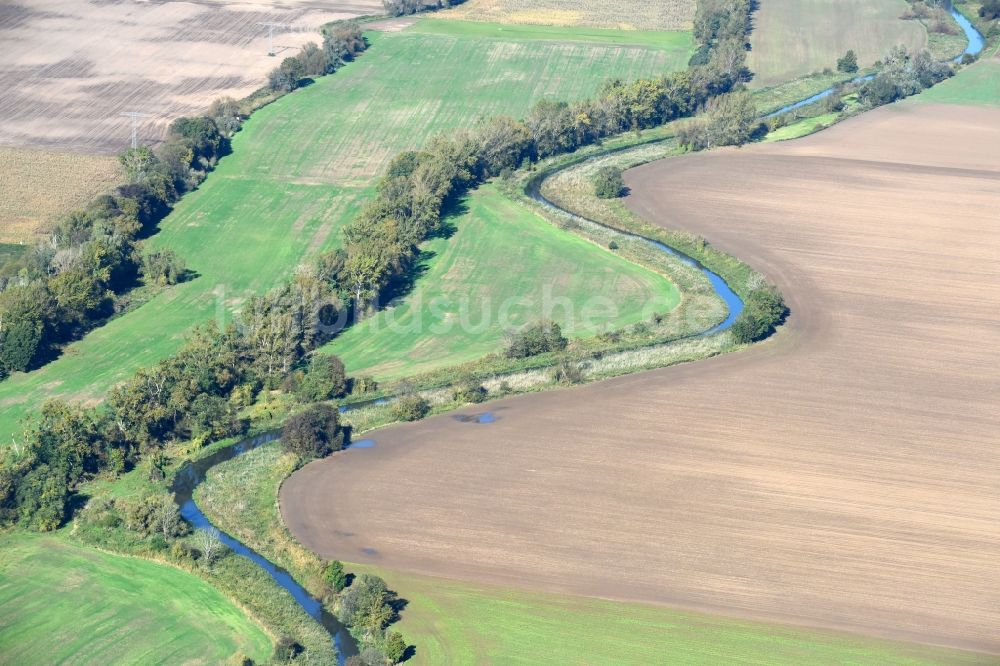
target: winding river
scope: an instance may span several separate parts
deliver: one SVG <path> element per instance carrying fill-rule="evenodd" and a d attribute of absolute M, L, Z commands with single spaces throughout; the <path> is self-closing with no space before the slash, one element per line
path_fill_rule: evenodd
<path fill-rule="evenodd" d="M 281 587 L 290 593 L 298 604 L 330 633 L 337 653 L 338 663 L 343 666 L 349 656 L 357 655 L 359 651 L 357 643 L 344 626 L 331 614 L 324 609 L 322 603 L 313 597 L 285 570 L 277 566 L 229 535 L 220 531 L 220 540 L 236 554 L 248 558 L 262 569 Z M 182 517 L 197 529 L 212 528 L 212 524 L 193 500 L 193 491 L 205 478 L 208 470 L 218 464 L 232 459 L 255 448 L 278 439 L 281 431 L 273 430 L 251 437 L 225 447 L 204 458 L 185 464 L 175 477 L 171 488 Z"/>
<path fill-rule="evenodd" d="M 358 654 L 357 642 L 340 622 L 323 608 L 322 604 L 297 583 L 287 571 L 275 565 L 234 538 L 220 531 L 220 538 L 233 552 L 254 562 L 280 586 L 289 592 L 300 606 L 329 632 L 338 656 L 338 661 L 342 666 L 348 657 Z M 175 477 L 172 489 L 181 514 L 195 528 L 214 527 L 193 499 L 194 490 L 205 478 L 207 471 L 217 464 L 231 459 L 278 438 L 280 431 L 269 431 L 225 447 L 202 459 L 185 464 Z M 709 335 L 729 328 L 743 309 L 743 302 L 720 276 L 704 267 L 694 259 L 656 240 L 614 229 L 614 230 L 645 242 L 701 270 L 729 309 L 726 320 L 701 334 Z M 964 31 L 969 43 L 964 54 L 978 55 L 985 46 L 984 38 L 967 19 L 951 6 L 950 12 Z M 604 227 L 601 223 L 587 219 L 558 207 L 540 193 L 543 176 L 530 181 L 525 193 L 540 204 L 571 218 Z M 835 88 L 830 88 L 805 100 L 783 107 L 774 114 L 783 113 L 817 101 L 831 94 Z"/>

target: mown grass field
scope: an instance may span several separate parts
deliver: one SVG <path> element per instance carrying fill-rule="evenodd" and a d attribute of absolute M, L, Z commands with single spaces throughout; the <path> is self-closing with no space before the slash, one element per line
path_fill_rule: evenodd
<path fill-rule="evenodd" d="M 468 0 L 443 14 L 448 17 L 478 21 L 491 21 L 508 24 L 527 24 L 604 27 L 631 30 L 687 30 L 691 28 L 695 13 L 695 2 L 691 0 L 630 0 L 626 2 L 609 2 L 605 0 Z"/>
<path fill-rule="evenodd" d="M 984 55 L 981 61 L 963 70 L 953 77 L 911 98 L 913 103 L 941 103 L 983 106 L 1000 106 L 1000 60 Z"/>
<path fill-rule="evenodd" d="M 681 296 L 671 281 L 545 222 L 530 211 L 500 194 L 495 187 L 487 184 L 464 199 L 468 211 L 453 221 L 457 232 L 450 238 L 437 238 L 426 245 L 425 273 L 412 296 L 347 330 L 324 349 L 343 357 L 351 373 L 372 374 L 381 379 L 432 370 L 457 361 L 471 360 L 502 349 L 505 331 L 545 317 L 559 321 L 570 338 L 595 334 L 610 321 L 625 326 L 675 308 Z"/>
<path fill-rule="evenodd" d="M 0 661 L 8 664 L 51 663 L 94 664 L 129 663 L 220 664 L 239 652 L 259 663 L 270 657 L 271 641 L 261 628 L 216 590 L 197 578 L 174 568 L 143 560 L 109 555 L 73 544 L 61 538 L 13 533 L 0 538 Z"/>
<path fill-rule="evenodd" d="M 761 3 L 754 16 L 754 29 L 751 35 L 752 48 L 748 65 L 755 74 L 753 86 L 767 86 L 829 68 L 836 69 L 836 60 L 851 48 L 857 53 L 860 67 L 869 67 L 892 47 L 902 43 L 913 50 L 927 45 L 927 31 L 918 21 L 904 21 L 898 18 L 908 6 L 906 0 L 769 0 Z"/>
<path fill-rule="evenodd" d="M 0 147 L 0 172 L 4 173 L 0 181 L 0 243 L 12 243 L 31 242 L 41 230 L 75 207 L 86 204 L 93 197 L 112 188 L 121 179 L 120 168 L 117 159 L 109 156 L 85 155 L 6 147 Z"/>
<path fill-rule="evenodd" d="M 357 62 L 257 112 L 233 141 L 233 151 L 201 187 L 178 204 L 149 245 L 174 249 L 198 276 L 193 280 L 169 289 L 140 308 L 113 321 L 68 348 L 63 357 L 36 372 L 12 377 L 0 384 L 0 434 L 5 440 L 18 429 L 18 419 L 50 396 L 96 402 L 112 384 L 174 352 L 190 328 L 214 317 L 225 323 L 250 293 L 263 291 L 283 281 L 304 259 L 340 242 L 339 228 L 349 220 L 390 158 L 401 150 L 416 148 L 435 132 L 474 124 L 479 117 L 505 113 L 521 116 L 539 98 L 574 99 L 591 95 L 610 77 L 635 78 L 685 66 L 689 47 L 638 48 L 546 38 L 505 40 L 435 34 L 417 31 L 370 35 L 374 45 Z M 549 235 L 556 255 L 570 236 Z"/>
<path fill-rule="evenodd" d="M 722 663 L 798 666 L 836 664 L 875 664 L 916 665 L 982 663 L 983 656 L 842 634 L 754 622 L 645 605 L 521 591 L 373 569 L 409 602 L 396 627 L 416 649 L 412 664 L 475 663 L 534 664 L 646 664 L 663 663 L 712 666 Z M 369 571 L 368 567 L 349 566 L 350 570 Z"/>

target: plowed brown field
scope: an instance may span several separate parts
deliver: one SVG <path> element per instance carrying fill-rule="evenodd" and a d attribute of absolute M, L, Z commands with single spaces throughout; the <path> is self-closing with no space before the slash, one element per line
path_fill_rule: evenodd
<path fill-rule="evenodd" d="M 517 397 L 488 405 L 499 419 L 488 426 L 444 416 L 376 432 L 377 447 L 346 452 L 306 466 L 285 483 L 281 495 L 282 515 L 299 540 L 323 555 L 414 572 L 542 589 L 687 606 L 1000 653 L 1000 277 L 1000 110 L 895 104 L 794 143 L 714 152 L 652 163 L 628 173 L 631 207 L 653 221 L 703 234 L 718 246 L 747 260 L 779 284 L 793 309 L 789 324 L 773 339 L 742 353 L 562 391 Z"/>
<path fill-rule="evenodd" d="M 383 12 L 380 0 L 337 0 L 327 3 L 304 0 L 211 0 L 134 2 L 130 0 L 20 0 L 0 6 L 0 107 L 0 145 L 49 148 L 65 152 L 117 153 L 129 145 L 131 121 L 118 115 L 125 110 L 153 114 L 143 121 L 142 140 L 157 141 L 173 118 L 202 111 L 219 96 L 242 97 L 264 84 L 267 72 L 307 41 L 320 42 L 319 28 L 327 21 Z M 258 22 L 276 22 L 289 25 L 276 31 L 273 44 L 278 57 L 267 57 L 267 29 Z"/>

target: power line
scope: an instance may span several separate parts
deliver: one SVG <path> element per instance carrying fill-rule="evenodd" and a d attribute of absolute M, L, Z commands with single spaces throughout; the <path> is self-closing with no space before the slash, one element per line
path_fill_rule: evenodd
<path fill-rule="evenodd" d="M 140 118 L 152 117 L 152 114 L 137 112 L 121 112 L 120 116 L 130 117 L 132 120 L 132 128 L 131 139 L 132 149 L 136 149 L 138 145 L 137 140 L 137 131 Z"/>
<path fill-rule="evenodd" d="M 273 47 L 273 33 L 275 28 L 285 28 L 290 27 L 289 24 L 278 23 L 274 22 L 259 22 L 256 24 L 268 27 L 268 38 L 269 42 L 268 47 L 268 56 L 273 56 L 275 55 Z"/>

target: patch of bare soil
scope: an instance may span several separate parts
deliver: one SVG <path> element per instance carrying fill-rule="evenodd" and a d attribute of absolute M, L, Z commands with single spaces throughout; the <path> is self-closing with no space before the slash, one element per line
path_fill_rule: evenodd
<path fill-rule="evenodd" d="M 425 574 L 596 596 L 662 603 L 1000 653 L 1000 459 L 997 454 L 1000 408 L 1000 110 L 916 105 L 885 107 L 805 140 L 663 160 L 628 172 L 629 206 L 657 224 L 698 233 L 761 270 L 780 285 L 793 311 L 789 323 L 776 337 L 745 352 L 566 390 L 518 397 L 489 404 L 496 423 L 461 422 L 452 414 L 371 433 L 378 445 L 307 465 L 283 485 L 281 513 L 298 539 L 321 555 Z"/>
<path fill-rule="evenodd" d="M 225 95 L 240 98 L 264 84 L 268 72 L 308 41 L 321 42 L 320 27 L 329 21 L 382 12 L 380 0 L 337 0 L 327 3 L 304 0 L 287 0 L 283 2 L 213 0 L 140 2 L 109 0 L 18 0 L 0 7 L 0 109 L 0 145 L 45 148 L 65 152 L 116 153 L 128 146 L 132 121 L 118 114 L 125 111 L 145 112 L 154 116 L 143 120 L 140 135 L 143 141 L 158 141 L 173 118 L 202 111 L 215 99 Z M 267 28 L 260 22 L 275 22 L 288 25 L 274 32 L 275 57 L 268 57 Z"/>

